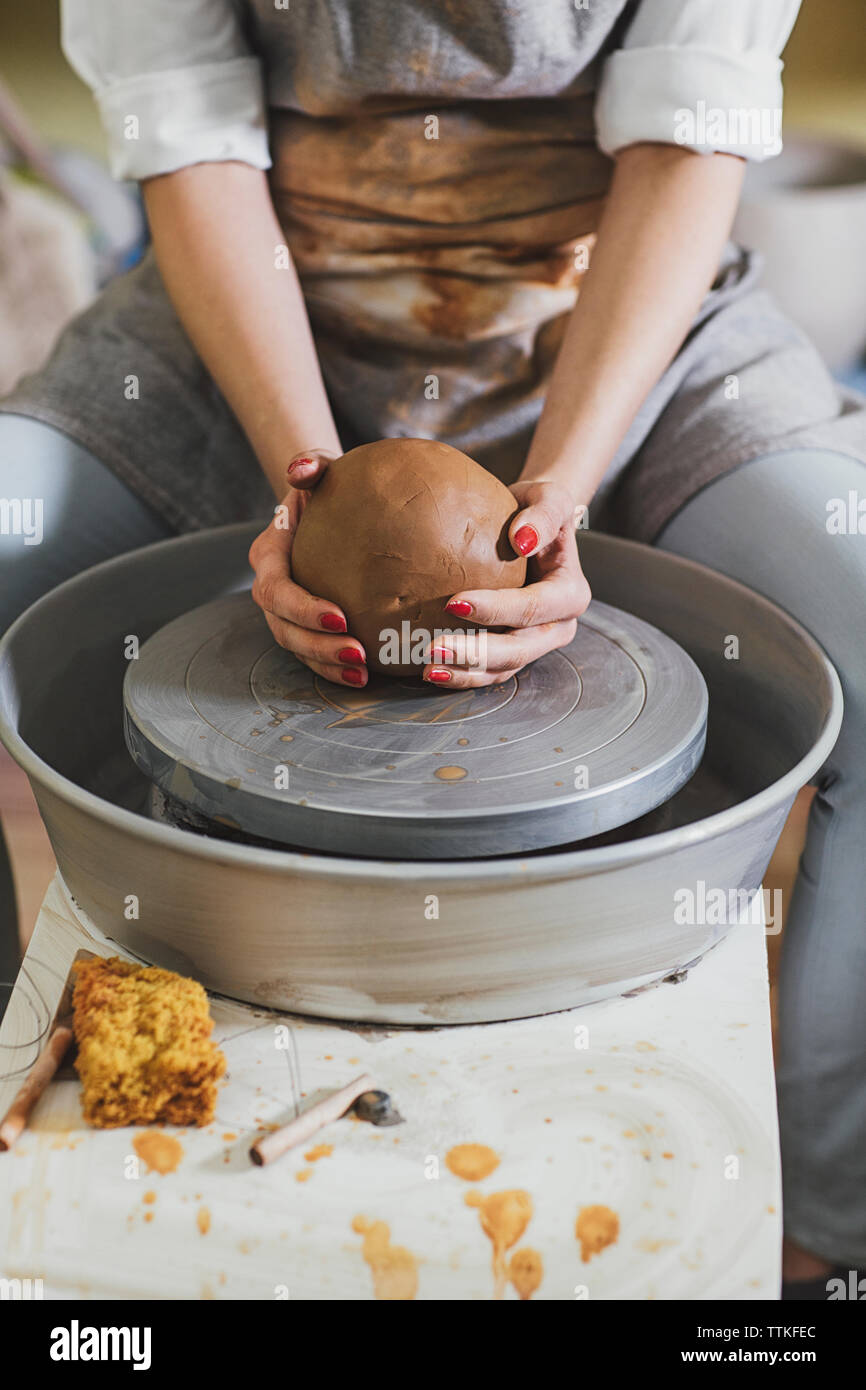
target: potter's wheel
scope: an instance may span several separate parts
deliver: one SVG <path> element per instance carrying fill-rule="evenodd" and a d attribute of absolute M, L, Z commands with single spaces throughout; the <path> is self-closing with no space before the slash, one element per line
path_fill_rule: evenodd
<path fill-rule="evenodd" d="M 496 817 L 479 858 L 396 860 L 377 856 L 375 832 L 364 855 L 277 851 L 202 815 L 201 835 L 148 814 L 156 789 L 130 756 L 123 737 L 122 685 L 150 660 L 147 640 L 194 608 L 234 593 L 235 612 L 257 616 L 263 656 L 271 642 L 248 597 L 248 550 L 262 523 L 254 521 L 166 540 L 103 563 L 57 587 L 24 613 L 0 642 L 0 738 L 29 775 L 68 892 L 96 929 L 143 959 L 194 977 L 214 992 L 292 1013 L 387 1024 L 461 1024 L 541 1014 L 623 994 L 680 970 L 710 950 L 731 927 L 711 912 L 671 913 L 676 891 L 703 886 L 753 893 L 797 792 L 825 764 L 838 734 L 843 708 L 838 676 L 811 637 L 781 610 L 732 580 L 668 553 L 588 531 L 581 538 L 582 560 L 594 594 L 671 635 L 698 663 L 710 690 L 707 750 L 696 773 L 663 806 L 605 835 L 552 850 L 496 856 Z M 207 726 L 196 715 L 182 763 L 151 740 L 140 739 L 151 765 L 161 756 L 166 779 L 201 797 L 216 779 L 198 774 Z M 258 715 L 238 727 L 264 730 L 242 749 L 241 771 L 276 763 L 281 729 Z M 194 631 L 183 652 L 151 676 L 167 702 L 183 692 L 183 673 L 205 640 Z M 227 799 L 216 813 L 240 822 L 244 787 L 215 789 Z M 448 739 L 473 738 L 496 714 L 439 729 Z M 578 640 L 575 650 L 588 714 L 592 679 Z M 548 793 L 549 810 L 524 817 L 532 830 L 556 820 L 557 804 Z M 740 660 L 725 660 L 725 635 L 739 634 Z M 580 629 L 599 629 L 601 605 L 594 601 Z M 142 637 L 140 660 L 126 660 L 129 633 Z M 661 719 L 674 714 L 677 699 L 670 680 Z M 466 783 L 441 783 L 446 807 Z M 257 708 L 247 681 L 240 710 Z M 467 766 L 446 747 L 439 761 Z M 124 911 L 130 893 L 137 895 L 140 911 Z M 318 716 L 295 714 L 297 726 Z M 649 647 L 650 628 L 635 644 Z M 356 721 L 355 736 L 373 726 Z"/>
<path fill-rule="evenodd" d="M 592 836 L 632 821 L 672 796 L 693 774 L 704 749 L 707 709 L 706 685 L 695 663 L 675 642 L 650 625 L 613 607 L 594 601 L 570 646 L 544 657 L 514 679 L 483 689 L 442 694 L 420 685 L 375 677 L 360 691 L 331 685 L 276 645 L 249 593 L 234 593 L 186 613 L 158 631 L 130 664 L 124 686 L 126 742 L 137 764 L 158 788 L 210 821 L 282 844 L 388 858 L 463 858 L 528 851 Z"/>

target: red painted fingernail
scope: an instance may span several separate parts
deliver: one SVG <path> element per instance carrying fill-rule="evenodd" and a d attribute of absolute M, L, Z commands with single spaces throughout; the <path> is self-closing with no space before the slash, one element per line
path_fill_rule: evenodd
<path fill-rule="evenodd" d="M 290 464 L 287 471 L 290 475 L 297 467 L 304 465 L 310 465 L 314 463 L 314 459 L 307 457 L 303 457 L 295 460 Z"/>
<path fill-rule="evenodd" d="M 328 631 L 341 633 L 347 631 L 347 626 L 344 618 L 336 614 L 330 613 L 325 613 L 320 615 L 319 620 L 321 627 Z"/>
<path fill-rule="evenodd" d="M 341 674 L 343 681 L 352 685 L 359 686 L 364 683 L 364 673 L 356 669 L 344 669 Z"/>
<path fill-rule="evenodd" d="M 357 665 L 364 665 L 365 658 L 362 652 L 354 648 L 343 648 L 338 653 L 338 660 L 342 662 L 351 663 Z"/>
<path fill-rule="evenodd" d="M 444 683 L 449 682 L 452 678 L 452 673 L 442 668 L 433 667 L 426 678 L 429 681 L 437 683 Z"/>
<path fill-rule="evenodd" d="M 466 601 L 458 600 L 453 600 L 446 604 L 446 610 L 456 616 L 464 617 L 469 616 L 472 612 L 472 605 Z"/>
<path fill-rule="evenodd" d="M 430 650 L 428 659 L 432 661 L 437 661 L 445 663 L 454 662 L 455 658 L 455 653 L 447 648 L 438 647 L 434 647 Z"/>
<path fill-rule="evenodd" d="M 519 528 L 515 534 L 513 539 L 513 543 L 517 551 L 524 556 L 536 548 L 539 541 L 538 535 L 534 528 L 528 525 Z"/>

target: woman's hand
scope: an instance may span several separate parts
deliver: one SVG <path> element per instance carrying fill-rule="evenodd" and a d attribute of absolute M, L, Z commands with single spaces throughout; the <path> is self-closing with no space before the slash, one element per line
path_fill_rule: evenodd
<path fill-rule="evenodd" d="M 367 684 L 366 653 L 360 643 L 347 635 L 346 619 L 340 608 L 330 601 L 311 595 L 294 583 L 291 577 L 290 560 L 293 540 L 310 491 L 323 475 L 333 454 L 322 451 L 308 451 L 290 461 L 287 474 L 290 486 L 271 523 L 254 541 L 249 552 L 249 561 L 256 575 L 251 594 L 262 609 L 271 632 L 278 644 L 292 652 L 311 669 L 330 681 L 358 688 Z"/>
<path fill-rule="evenodd" d="M 575 535 L 578 518 L 574 497 L 566 487 L 551 481 L 530 481 L 515 484 L 510 488 L 521 507 L 509 526 L 509 538 L 515 551 L 528 557 L 530 582 L 521 589 L 462 591 L 452 596 L 446 607 L 447 612 L 485 625 L 511 629 L 503 633 L 485 632 L 481 642 L 476 634 L 457 631 L 431 648 L 423 679 L 446 689 L 483 686 L 506 679 L 545 653 L 568 644 L 575 635 L 578 619 L 590 602 L 591 592 L 580 565 Z"/>

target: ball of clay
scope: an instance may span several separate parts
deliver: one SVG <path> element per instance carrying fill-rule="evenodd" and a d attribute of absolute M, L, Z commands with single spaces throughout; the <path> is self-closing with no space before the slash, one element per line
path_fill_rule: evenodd
<path fill-rule="evenodd" d="M 523 586 L 527 563 L 513 551 L 506 531 L 518 507 L 514 497 L 498 479 L 457 449 L 432 440 L 399 438 L 385 440 L 355 448 L 331 464 L 306 505 L 293 544 L 291 567 L 294 580 L 307 591 L 338 604 L 346 615 L 349 633 L 363 643 L 369 668 L 391 676 L 421 675 L 424 646 L 435 634 L 475 626 L 446 612 L 445 604 L 457 591 Z"/>

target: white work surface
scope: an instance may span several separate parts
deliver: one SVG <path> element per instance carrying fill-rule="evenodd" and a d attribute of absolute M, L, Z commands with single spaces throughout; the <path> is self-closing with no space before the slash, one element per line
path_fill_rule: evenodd
<path fill-rule="evenodd" d="M 0 1244 L 4 1277 L 42 1278 L 45 1297 L 176 1299 L 370 1299 L 375 1289 L 353 1218 L 387 1222 L 391 1241 L 416 1256 L 420 1299 L 484 1300 L 493 1297 L 492 1246 L 465 1194 L 524 1189 L 535 1211 L 519 1244 L 541 1253 L 545 1272 L 535 1299 L 770 1299 L 778 1297 L 781 1206 L 764 928 L 742 923 L 681 982 L 563 1013 L 514 1022 L 428 1030 L 365 1028 L 283 1016 L 212 997 L 215 1034 L 229 1060 L 214 1123 L 203 1129 L 163 1130 L 179 1139 L 184 1155 L 173 1173 L 146 1172 L 132 1145 L 140 1130 L 92 1131 L 81 1120 L 78 1083 L 53 1083 L 13 1151 L 0 1155 Z M 0 1114 L 40 1050 L 73 956 L 79 948 L 128 956 L 83 919 L 56 878 L 47 894 L 0 1036 Z M 407 1123 L 381 1129 L 350 1119 L 340 1120 L 268 1168 L 251 1166 L 247 1149 L 257 1133 L 292 1116 L 288 1067 L 275 1035 L 282 1017 L 295 1031 L 304 1093 L 313 1100 L 367 1070 L 392 1097 Z M 574 1232 L 579 1209 L 603 1203 L 619 1216 L 619 1240 L 584 1264 Z M 444 1157 L 452 1146 L 470 1141 L 489 1145 L 501 1156 L 498 1170 L 476 1185 L 448 1171 Z M 308 1163 L 302 1153 L 321 1141 L 334 1145 L 330 1155 Z"/>

